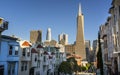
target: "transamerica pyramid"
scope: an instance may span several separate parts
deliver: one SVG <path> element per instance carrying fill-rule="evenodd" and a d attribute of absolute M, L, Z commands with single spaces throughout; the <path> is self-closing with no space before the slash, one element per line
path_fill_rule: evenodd
<path fill-rule="evenodd" d="M 76 39 L 75 50 L 75 54 L 81 57 L 82 59 L 86 59 L 86 55 L 85 46 L 84 33 L 84 17 L 82 13 L 81 6 L 81 4 L 79 4 L 79 9 L 77 19 L 77 32 Z"/>

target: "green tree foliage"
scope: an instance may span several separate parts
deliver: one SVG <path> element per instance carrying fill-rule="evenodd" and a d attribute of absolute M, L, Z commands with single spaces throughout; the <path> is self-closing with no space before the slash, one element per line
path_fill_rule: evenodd
<path fill-rule="evenodd" d="M 81 72 L 82 71 L 81 66 L 78 66 L 78 72 Z"/>
<path fill-rule="evenodd" d="M 81 70 L 84 71 L 86 71 L 86 66 L 81 66 Z"/>
<path fill-rule="evenodd" d="M 97 60 L 97 68 L 101 70 L 100 71 L 101 75 L 105 75 L 103 73 L 103 62 L 102 57 L 101 44 L 100 37 L 100 33 L 98 33 L 98 47 Z"/>
<path fill-rule="evenodd" d="M 68 62 L 71 64 L 72 70 L 73 72 L 77 72 L 78 70 L 78 66 L 77 62 L 74 57 L 70 57 L 72 58 L 68 58 L 67 61 Z"/>
<path fill-rule="evenodd" d="M 72 74 L 73 72 L 77 72 L 79 67 L 78 66 L 77 62 L 74 57 L 70 57 L 72 58 L 68 58 L 67 61 L 63 61 L 59 66 L 58 71 L 62 73 L 68 74 Z"/>
<path fill-rule="evenodd" d="M 85 71 L 90 70 L 88 69 L 92 66 L 91 65 L 89 62 L 86 66 L 79 66 L 77 63 L 77 62 L 74 57 L 70 57 L 72 58 L 68 58 L 67 61 L 64 61 L 59 65 L 58 72 L 66 74 L 72 74 L 74 71 L 77 75 L 77 72 Z"/>
<path fill-rule="evenodd" d="M 72 74 L 72 68 L 70 63 L 69 62 L 63 61 L 60 65 L 58 69 L 59 72 L 67 74 Z"/>
<path fill-rule="evenodd" d="M 86 70 L 88 70 L 90 68 L 91 64 L 87 63 L 86 66 Z"/>

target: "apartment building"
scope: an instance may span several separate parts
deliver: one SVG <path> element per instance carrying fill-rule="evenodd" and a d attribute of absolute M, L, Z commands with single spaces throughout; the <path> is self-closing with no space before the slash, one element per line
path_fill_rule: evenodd
<path fill-rule="evenodd" d="M 18 41 L 17 40 L 19 39 L 14 37 L 3 35 L 1 37 L 1 43 L 0 58 L 0 75 L 18 75 L 19 60 L 20 58 L 19 59 L 20 46 Z"/>
<path fill-rule="evenodd" d="M 29 41 L 25 40 L 22 41 L 22 40 L 18 43 L 20 43 L 20 47 L 19 58 L 20 56 L 19 65 L 19 70 L 18 75 L 24 75 L 22 74 L 29 75 L 30 64 L 31 60 L 31 53 L 30 49 L 31 47 L 31 43 Z"/>
<path fill-rule="evenodd" d="M 120 73 L 120 62 L 119 64 L 120 60 L 120 0 L 113 0 L 111 4 L 112 5 L 110 9 L 109 10 L 110 15 L 107 19 L 106 23 L 100 27 L 101 29 L 100 28 L 101 32 L 100 30 L 101 34 L 101 38 L 103 41 L 102 47 L 103 49 L 102 48 L 103 52 L 103 59 L 104 65 L 106 65 L 108 70 L 112 70 L 108 73 L 113 74 L 119 75 Z"/>

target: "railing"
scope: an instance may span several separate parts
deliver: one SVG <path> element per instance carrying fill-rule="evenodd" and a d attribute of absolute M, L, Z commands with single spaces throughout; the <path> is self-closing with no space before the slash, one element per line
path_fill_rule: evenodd
<path fill-rule="evenodd" d="M 3 31 L 8 29 L 8 23 L 9 22 L 5 21 L 1 24 L 0 25 L 0 31 Z"/>

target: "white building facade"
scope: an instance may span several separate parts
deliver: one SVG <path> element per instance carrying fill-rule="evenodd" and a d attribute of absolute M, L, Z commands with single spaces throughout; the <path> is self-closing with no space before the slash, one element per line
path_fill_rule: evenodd
<path fill-rule="evenodd" d="M 51 28 L 49 28 L 47 29 L 46 40 L 51 41 Z"/>
<path fill-rule="evenodd" d="M 31 60 L 31 50 L 30 52 L 31 43 L 25 40 L 19 42 L 20 44 L 20 50 L 21 48 L 20 53 L 19 58 L 20 56 L 19 65 L 19 70 L 18 75 L 25 75 L 23 74 L 28 75 L 29 75 L 30 64 Z"/>

